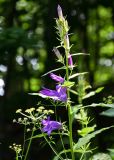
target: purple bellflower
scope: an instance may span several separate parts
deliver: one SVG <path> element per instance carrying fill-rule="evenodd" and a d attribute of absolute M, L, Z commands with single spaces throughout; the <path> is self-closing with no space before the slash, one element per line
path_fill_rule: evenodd
<path fill-rule="evenodd" d="M 51 72 L 50 77 L 57 82 L 61 83 L 57 85 L 56 84 L 56 89 L 54 90 L 50 90 L 52 89 L 45 88 L 39 92 L 39 96 L 41 96 L 43 98 L 50 98 L 54 100 L 55 101 L 59 101 L 66 102 L 67 100 L 67 88 L 62 86 L 61 84 L 64 82 L 64 78 L 60 77 L 62 76 L 57 76 L 56 74 L 52 73 Z"/>
<path fill-rule="evenodd" d="M 62 128 L 62 124 L 59 122 L 55 121 L 51 121 L 49 116 L 46 120 L 42 120 L 42 124 L 43 126 L 42 130 L 43 132 L 47 132 L 48 135 L 50 136 L 50 135 L 53 130 L 57 130 Z"/>
<path fill-rule="evenodd" d="M 67 88 L 66 87 L 62 87 L 59 83 L 59 85 L 56 85 L 56 90 L 51 90 L 47 88 L 45 88 L 39 92 L 39 96 L 41 96 L 43 98 L 48 98 L 48 97 L 54 100 L 63 101 L 61 102 L 66 102 L 67 100 L 67 93 L 66 95 Z"/>
<path fill-rule="evenodd" d="M 50 77 L 57 82 L 63 83 L 64 82 L 64 78 L 60 77 L 62 76 L 57 76 L 56 74 L 52 73 L 50 73 Z"/>
<path fill-rule="evenodd" d="M 69 66 L 73 69 L 73 62 L 71 54 L 69 54 L 68 58 L 68 62 Z"/>

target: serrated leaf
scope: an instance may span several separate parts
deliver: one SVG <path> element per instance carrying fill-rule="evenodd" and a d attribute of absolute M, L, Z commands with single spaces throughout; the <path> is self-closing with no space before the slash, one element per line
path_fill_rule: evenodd
<path fill-rule="evenodd" d="M 98 134 L 99 134 L 104 131 L 113 127 L 114 127 L 114 126 L 110 126 L 110 127 L 103 128 L 94 132 L 93 132 L 90 134 L 89 134 L 82 138 L 79 138 L 78 142 L 74 145 L 74 149 L 78 149 L 86 144 L 93 138 Z"/>
<path fill-rule="evenodd" d="M 114 117 L 114 109 L 112 107 L 111 109 L 107 109 L 109 110 L 104 111 L 101 113 L 99 114 L 101 115 L 110 117 Z"/>
<path fill-rule="evenodd" d="M 83 75 L 89 73 L 87 72 L 83 72 L 81 73 L 77 73 L 70 76 L 69 75 L 69 79 L 72 79 L 78 76 Z"/>

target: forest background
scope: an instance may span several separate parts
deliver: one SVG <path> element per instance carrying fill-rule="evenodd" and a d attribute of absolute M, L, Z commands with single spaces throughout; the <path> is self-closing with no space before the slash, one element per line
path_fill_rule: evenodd
<path fill-rule="evenodd" d="M 58 4 L 60 4 L 69 23 L 70 29 L 70 40 L 73 45 L 72 48 L 72 53 L 81 52 L 90 54 L 90 56 L 80 57 L 73 59 L 75 64 L 79 65 L 79 71 L 88 71 L 89 73 L 87 79 L 94 88 L 104 86 L 104 90 L 93 98 L 87 100 L 91 102 L 95 101 L 99 102 L 103 100 L 103 97 L 106 97 L 110 95 L 114 96 L 114 0 L 62 0 L 60 1 L 54 0 L 0 0 L 0 160 L 12 160 L 15 154 L 9 149 L 9 145 L 14 142 L 18 143 L 22 143 L 23 139 L 23 127 L 17 124 L 12 123 L 13 119 L 16 118 L 15 111 L 19 108 L 25 109 L 33 106 L 37 106 L 37 102 L 42 100 L 38 97 L 31 96 L 27 93 L 38 92 L 39 89 L 46 84 L 48 86 L 52 85 L 48 76 L 41 78 L 41 75 L 50 70 L 60 66 L 56 63 L 54 63 L 55 56 L 53 52 L 53 47 L 58 45 L 58 40 L 56 39 L 55 18 L 57 17 L 57 13 L 56 9 Z M 35 160 L 46 159 L 52 154 L 47 145 L 41 147 L 39 139 L 38 141 L 34 141 L 30 153 L 30 157 Z M 112 133 L 108 131 L 99 135 L 95 142 L 99 147 L 99 151 L 105 151 L 109 146 L 114 148 L 114 129 Z M 98 128 L 105 127 L 114 124 L 114 112 L 108 117 L 98 115 L 102 109 L 97 108 L 91 111 L 95 116 L 95 120 Z"/>

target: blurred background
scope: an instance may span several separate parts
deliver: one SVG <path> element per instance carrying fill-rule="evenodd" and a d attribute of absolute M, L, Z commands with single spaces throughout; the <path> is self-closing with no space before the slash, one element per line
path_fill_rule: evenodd
<path fill-rule="evenodd" d="M 114 96 L 114 0 L 59 0 L 0 0 L 0 160 L 10 160 L 14 159 L 14 152 L 9 149 L 9 145 L 15 142 L 18 144 L 22 143 L 23 139 L 23 127 L 17 124 L 12 123 L 13 119 L 16 118 L 15 111 L 19 108 L 26 109 L 35 106 L 39 100 L 39 97 L 30 96 L 28 93 L 33 92 L 37 92 L 44 85 L 50 86 L 49 76 L 41 78 L 41 75 L 50 70 L 59 67 L 55 60 L 55 56 L 52 51 L 53 47 L 59 45 L 56 34 L 55 23 L 55 19 L 57 16 L 57 5 L 60 4 L 63 10 L 64 15 L 67 16 L 70 28 L 70 40 L 73 45 L 71 54 L 77 52 L 90 53 L 90 56 L 80 57 L 76 57 L 72 60 L 79 65 L 79 71 L 88 71 L 89 73 L 88 79 L 90 80 L 90 84 L 95 88 L 100 86 L 104 86 L 104 90 L 102 94 L 98 95 L 95 100 L 98 101 L 109 95 Z M 41 149 L 39 141 L 34 141 L 30 153 L 31 160 L 46 160 L 51 159 L 47 156 L 51 156 L 51 152 L 47 146 Z M 102 135 L 98 144 L 101 151 L 109 146 L 113 148 L 114 146 L 114 142 L 113 131 L 111 136 L 110 132 L 105 133 L 108 139 L 102 139 Z M 96 121 L 100 127 L 109 125 L 110 124 L 114 124 L 114 118 L 108 118 L 102 117 L 100 118 L 96 116 Z M 46 154 L 48 150 L 48 154 Z"/>

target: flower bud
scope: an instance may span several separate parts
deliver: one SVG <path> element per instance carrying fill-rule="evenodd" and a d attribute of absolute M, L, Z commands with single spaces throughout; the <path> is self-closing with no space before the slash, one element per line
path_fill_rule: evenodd
<path fill-rule="evenodd" d="M 69 45 L 70 47 L 69 40 L 68 33 L 67 35 L 66 33 L 64 40 L 65 48 L 69 50 L 70 49 Z"/>
<path fill-rule="evenodd" d="M 71 68 L 72 70 L 73 68 L 73 62 L 71 54 L 69 54 L 68 57 L 68 64 Z"/>
<path fill-rule="evenodd" d="M 58 5 L 57 10 L 59 19 L 61 20 L 65 17 L 63 17 L 62 8 L 61 9 L 60 5 Z"/>
<path fill-rule="evenodd" d="M 53 49 L 53 50 L 56 56 L 61 63 L 63 59 L 63 58 L 59 51 L 55 46 Z"/>

